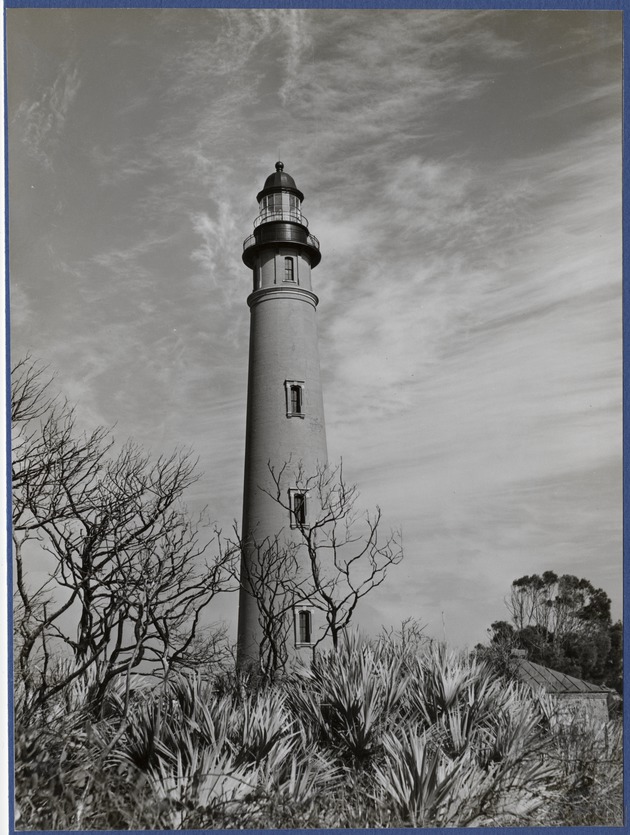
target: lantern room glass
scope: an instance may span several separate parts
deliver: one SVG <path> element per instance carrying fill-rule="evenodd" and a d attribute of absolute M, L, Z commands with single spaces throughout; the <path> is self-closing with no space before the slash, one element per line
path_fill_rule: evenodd
<path fill-rule="evenodd" d="M 287 220 L 302 223 L 301 205 L 299 200 L 296 195 L 285 191 L 281 191 L 263 196 L 259 202 L 259 223 L 277 220 Z"/>

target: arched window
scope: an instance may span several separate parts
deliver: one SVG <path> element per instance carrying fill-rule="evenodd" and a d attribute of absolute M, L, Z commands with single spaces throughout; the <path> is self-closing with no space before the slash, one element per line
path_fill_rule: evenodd
<path fill-rule="evenodd" d="M 311 612 L 307 610 L 300 610 L 298 614 L 298 644 L 308 644 L 312 643 L 312 625 Z"/>
<path fill-rule="evenodd" d="M 285 257 L 285 270 L 284 281 L 295 282 L 294 271 L 294 265 L 293 258 L 289 257 Z"/>

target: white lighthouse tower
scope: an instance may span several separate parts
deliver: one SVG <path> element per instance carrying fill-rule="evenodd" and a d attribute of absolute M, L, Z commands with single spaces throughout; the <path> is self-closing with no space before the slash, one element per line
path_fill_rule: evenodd
<path fill-rule="evenodd" d="M 279 542 L 294 546 L 301 578 L 307 577 L 309 565 L 300 527 L 307 526 L 314 499 L 299 487 L 299 471 L 310 477 L 327 462 L 327 456 L 316 317 L 318 298 L 312 290 L 311 273 L 321 260 L 318 240 L 310 233 L 301 206 L 304 196 L 279 161 L 257 196 L 259 210 L 252 235 L 244 241 L 243 261 L 253 272 L 253 289 L 247 300 L 251 314 L 243 515 L 237 662 L 240 668 L 257 668 L 263 632 L 263 615 L 250 578 L 261 578 L 260 561 L 266 549 Z M 286 650 L 289 657 L 310 657 L 323 627 L 323 616 L 297 591 L 285 616 L 292 622 L 286 624 Z M 276 500 L 278 488 L 272 474 L 279 478 L 280 501 Z"/>

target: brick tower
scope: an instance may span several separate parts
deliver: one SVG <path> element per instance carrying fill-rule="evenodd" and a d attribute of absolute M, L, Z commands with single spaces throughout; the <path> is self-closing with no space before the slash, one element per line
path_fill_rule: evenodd
<path fill-rule="evenodd" d="M 254 233 L 244 241 L 243 262 L 253 271 L 253 290 L 247 300 L 251 314 L 241 562 L 237 663 L 240 668 L 258 669 L 261 645 L 264 640 L 263 618 L 253 585 L 265 574 L 261 567 L 276 542 L 296 552 L 300 576 L 305 577 L 309 563 L 300 528 L 316 510 L 313 497 L 298 488 L 298 470 L 311 477 L 327 460 L 325 429 L 319 359 L 316 314 L 318 299 L 311 287 L 311 270 L 320 263 L 319 241 L 308 232 L 308 222 L 300 210 L 304 196 L 279 161 L 257 196 L 260 213 L 254 222 Z M 284 645 L 289 658 L 309 659 L 324 626 L 323 616 L 314 609 L 303 594 L 295 592 L 286 613 Z M 280 502 L 275 499 L 278 489 L 271 471 L 279 478 Z M 268 594 L 274 594 L 271 581 Z"/>

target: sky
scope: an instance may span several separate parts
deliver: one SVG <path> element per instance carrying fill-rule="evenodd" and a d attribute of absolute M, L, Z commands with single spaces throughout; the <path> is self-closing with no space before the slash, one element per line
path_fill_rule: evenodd
<path fill-rule="evenodd" d="M 120 442 L 131 436 L 156 455 L 182 444 L 195 450 L 203 476 L 186 499 L 192 511 L 206 505 L 224 531 L 241 515 L 251 274 L 241 261 L 242 245 L 258 212 L 255 197 L 279 158 L 305 195 L 304 212 L 321 244 L 322 262 L 314 272 L 329 459 L 343 462 L 346 478 L 358 485 L 365 510 L 381 507 L 384 527 L 402 530 L 405 558 L 358 611 L 355 624 L 371 634 L 413 618 L 425 625 L 425 634 L 463 648 L 485 640 L 490 622 L 506 617 L 505 599 L 514 578 L 547 570 L 585 577 L 611 595 L 615 619 L 621 616 L 622 569 L 621 428 L 621 12 L 579 11 L 8 9 L 7 17 L 11 349 L 14 360 L 28 352 L 48 363 L 83 426 L 112 425 Z M 211 615 L 235 628 L 237 599 L 232 594 Z"/>

